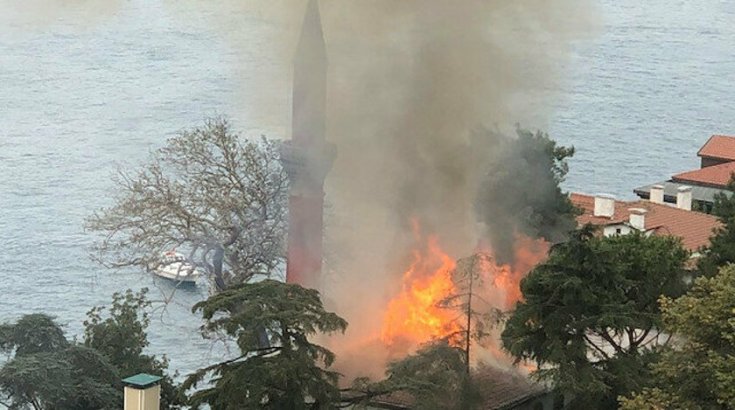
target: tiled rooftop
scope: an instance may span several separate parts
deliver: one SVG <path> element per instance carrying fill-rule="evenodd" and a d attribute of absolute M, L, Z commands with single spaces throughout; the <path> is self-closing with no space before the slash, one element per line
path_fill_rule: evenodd
<path fill-rule="evenodd" d="M 701 157 L 706 157 L 726 160 L 735 161 L 735 137 L 722 135 L 713 135 L 702 147 L 698 152 L 697 155 Z"/>
<path fill-rule="evenodd" d="M 622 224 L 628 222 L 630 214 L 630 209 L 635 208 L 645 209 L 645 231 L 652 231 L 657 235 L 669 235 L 681 238 L 684 246 L 687 250 L 695 251 L 701 247 L 709 244 L 709 239 L 716 227 L 721 225 L 715 216 L 697 212 L 683 210 L 668 205 L 658 204 L 643 200 L 635 201 L 615 201 L 615 208 L 612 218 L 594 216 L 594 196 L 574 193 L 569 197 L 575 205 L 582 209 L 583 213 L 576 218 L 580 226 L 589 223 L 602 226 Z"/>
<path fill-rule="evenodd" d="M 725 188 L 732 177 L 732 175 L 735 171 L 735 162 L 728 162 L 726 163 L 707 167 L 674 175 L 671 179 L 676 182 L 680 182 L 704 185 L 720 188 Z"/>

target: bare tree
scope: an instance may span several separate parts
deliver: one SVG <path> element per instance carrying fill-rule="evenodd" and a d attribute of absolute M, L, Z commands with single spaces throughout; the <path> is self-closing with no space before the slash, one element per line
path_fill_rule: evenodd
<path fill-rule="evenodd" d="M 148 163 L 134 171 L 119 169 L 113 179 L 118 190 L 114 205 L 97 211 L 86 220 L 87 229 L 105 234 L 95 245 L 94 257 L 107 266 L 139 266 L 150 269 L 159 263 L 162 252 L 177 249 L 186 254 L 201 269 L 208 273 L 220 290 L 232 284 L 245 282 L 255 275 L 269 275 L 282 265 L 285 252 L 288 180 L 281 166 L 276 142 L 264 138 L 254 141 L 244 139 L 232 131 L 230 124 L 223 118 L 206 120 L 203 126 L 181 132 L 152 154 Z"/>

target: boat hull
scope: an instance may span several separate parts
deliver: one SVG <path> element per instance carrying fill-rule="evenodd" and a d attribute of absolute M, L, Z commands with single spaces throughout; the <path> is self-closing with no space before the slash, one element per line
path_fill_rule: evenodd
<path fill-rule="evenodd" d="M 177 266 L 179 264 L 173 264 L 161 267 L 153 271 L 154 275 L 171 281 L 187 283 L 196 283 L 201 276 L 201 274 L 195 269 Z"/>
<path fill-rule="evenodd" d="M 186 283 L 195 284 L 199 278 L 199 276 L 194 277 L 190 276 L 181 276 L 171 275 L 166 273 L 162 273 L 157 271 L 153 271 L 154 275 L 161 278 L 172 281 Z"/>

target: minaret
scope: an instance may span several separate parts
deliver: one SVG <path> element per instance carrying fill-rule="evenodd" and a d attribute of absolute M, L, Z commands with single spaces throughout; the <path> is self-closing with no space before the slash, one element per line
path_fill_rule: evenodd
<path fill-rule="evenodd" d="M 292 139 L 284 143 L 282 153 L 284 166 L 290 177 L 289 221 L 286 282 L 300 284 L 305 287 L 319 288 L 322 263 L 324 180 L 333 162 L 336 150 L 334 146 L 325 141 L 325 135 L 327 79 L 327 65 L 326 50 L 317 0 L 309 0 L 294 63 L 293 91 Z"/>

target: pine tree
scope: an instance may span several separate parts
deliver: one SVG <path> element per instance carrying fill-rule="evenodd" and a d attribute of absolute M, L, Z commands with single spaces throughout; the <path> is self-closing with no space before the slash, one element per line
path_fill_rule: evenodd
<path fill-rule="evenodd" d="M 729 193 L 723 192 L 719 193 L 714 196 L 713 214 L 717 216 L 721 224 L 714 232 L 710 240 L 709 246 L 701 251 L 703 255 L 698 261 L 698 269 L 701 275 L 711 277 L 717 274 L 719 269 L 729 263 L 735 263 L 735 181 L 731 180 L 728 186 Z"/>
<path fill-rule="evenodd" d="M 210 386 L 193 392 L 190 403 L 196 408 L 205 404 L 217 409 L 331 409 L 339 402 L 338 373 L 328 369 L 336 358 L 331 351 L 310 341 L 310 338 L 320 333 L 344 332 L 348 323 L 339 316 L 324 309 L 318 291 L 267 279 L 261 282 L 238 285 L 227 289 L 194 306 L 193 311 L 202 313 L 206 322 L 203 329 L 205 335 L 225 334 L 236 342 L 241 354 L 235 358 L 200 369 L 186 379 L 182 388 L 188 389 L 209 381 Z M 269 341 L 264 344 L 262 338 L 264 328 Z"/>

